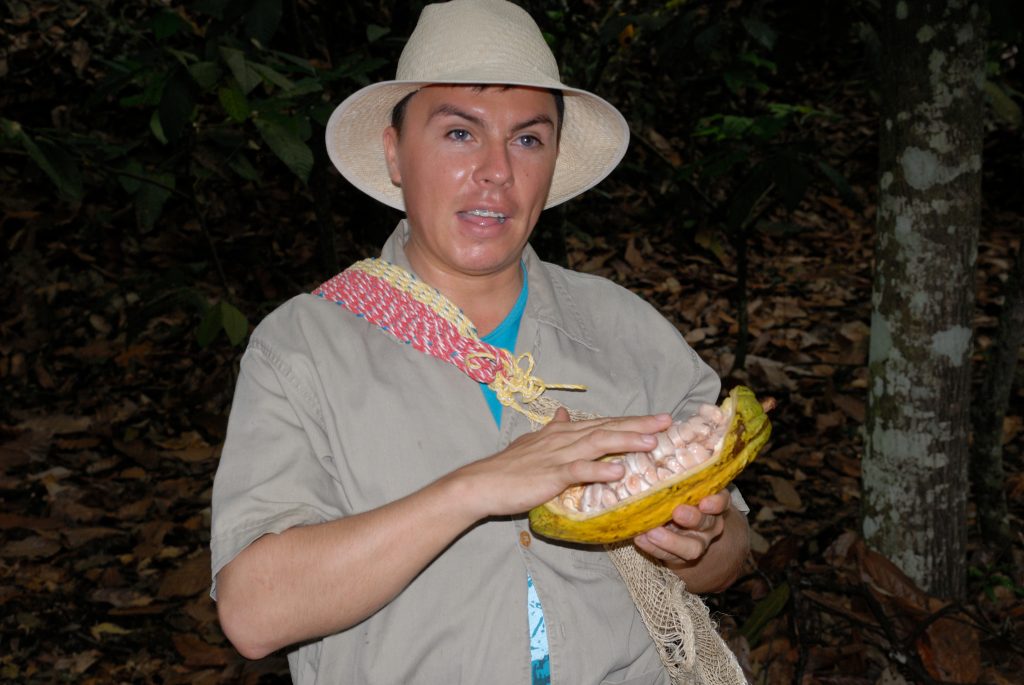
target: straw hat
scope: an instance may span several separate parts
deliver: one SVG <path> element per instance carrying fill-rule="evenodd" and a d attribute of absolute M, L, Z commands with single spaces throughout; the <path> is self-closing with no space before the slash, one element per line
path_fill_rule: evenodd
<path fill-rule="evenodd" d="M 596 95 L 561 84 L 557 63 L 537 25 L 524 9 L 503 0 L 453 0 L 425 6 L 400 58 L 395 79 L 366 86 L 343 101 L 331 115 L 326 130 L 326 146 L 331 160 L 346 179 L 368 195 L 390 206 L 405 211 L 401 190 L 390 181 L 383 150 L 382 133 L 391 122 L 391 110 L 403 97 L 427 84 L 491 84 L 518 85 L 560 90 L 564 93 L 565 109 L 558 156 L 546 208 L 557 205 L 594 186 L 612 171 L 624 155 L 629 139 L 628 124 L 615 107 Z"/>

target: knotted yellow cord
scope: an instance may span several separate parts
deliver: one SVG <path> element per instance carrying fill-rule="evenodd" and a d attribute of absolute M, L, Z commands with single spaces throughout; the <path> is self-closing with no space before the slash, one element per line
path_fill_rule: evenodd
<path fill-rule="evenodd" d="M 500 403 L 526 416 L 534 423 L 543 425 L 549 422 L 553 416 L 553 411 L 547 404 L 542 407 L 542 413 L 533 411 L 521 405 L 514 396 L 518 394 L 523 404 L 531 404 L 536 402 L 547 389 L 584 391 L 587 386 L 571 384 L 548 384 L 533 374 L 535 363 L 531 353 L 525 352 L 515 357 L 510 355 L 499 358 L 488 352 L 479 352 L 466 355 L 466 366 L 474 365 L 477 358 L 485 358 L 501 362 L 502 369 L 488 386 L 495 394 Z M 522 362 L 526 363 L 525 369 Z"/>

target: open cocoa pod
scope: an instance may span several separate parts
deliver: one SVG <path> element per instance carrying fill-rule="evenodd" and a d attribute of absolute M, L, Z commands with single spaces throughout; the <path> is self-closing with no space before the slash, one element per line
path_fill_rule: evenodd
<path fill-rule="evenodd" d="M 658 436 L 659 444 L 652 452 L 606 456 L 605 460 L 621 461 L 626 468 L 626 475 L 618 482 L 573 485 L 554 499 L 529 511 L 530 524 L 534 532 L 545 537 L 580 543 L 605 544 L 629 539 L 668 522 L 675 507 L 682 504 L 696 505 L 701 499 L 724 488 L 755 458 L 770 437 L 771 425 L 766 413 L 774 406 L 774 401 L 759 402 L 750 388 L 737 385 L 719 406 L 705 404 L 695 416 L 675 424 Z"/>

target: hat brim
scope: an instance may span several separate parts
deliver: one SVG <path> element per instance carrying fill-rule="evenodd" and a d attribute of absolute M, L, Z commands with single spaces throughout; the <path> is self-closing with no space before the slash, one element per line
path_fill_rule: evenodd
<path fill-rule="evenodd" d="M 563 92 L 565 105 L 559 152 L 545 209 L 559 204 L 580 194 L 603 180 L 620 162 L 628 146 L 630 128 L 621 113 L 607 101 L 589 92 L 567 87 L 557 82 L 518 83 L 499 78 L 490 79 L 476 66 L 472 76 L 446 78 L 443 83 L 455 85 L 501 85 L 556 89 Z M 405 96 L 427 85 L 437 85 L 435 81 L 404 81 L 396 80 L 371 84 L 351 95 L 333 111 L 326 128 L 326 148 L 331 161 L 346 179 L 364 193 L 393 208 L 405 211 L 401 189 L 391 182 L 383 152 L 382 133 L 390 124 L 393 107 Z"/>

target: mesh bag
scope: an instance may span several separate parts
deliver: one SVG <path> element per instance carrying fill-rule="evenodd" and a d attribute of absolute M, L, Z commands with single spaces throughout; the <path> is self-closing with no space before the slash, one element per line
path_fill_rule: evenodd
<path fill-rule="evenodd" d="M 673 685 L 747 685 L 747 680 L 734 655 L 716 629 L 707 607 L 699 597 L 687 591 L 684 582 L 661 563 L 640 551 L 630 540 L 606 545 L 606 551 L 621 576 L 656 647 Z M 569 410 L 571 420 L 599 418 L 595 415 Z M 544 397 L 549 403 L 543 409 L 553 415 L 558 404 Z"/>
<path fill-rule="evenodd" d="M 606 545 L 607 553 L 620 573 L 656 646 L 673 685 L 746 685 L 747 681 L 735 657 L 717 631 L 710 617 L 708 609 L 699 597 L 685 590 L 684 582 L 659 562 L 643 554 L 629 541 Z"/>

